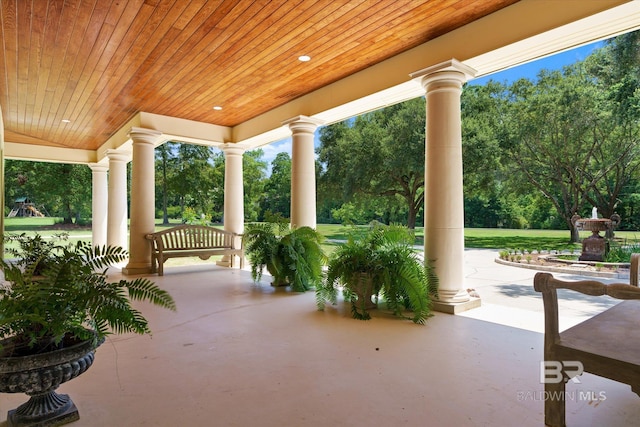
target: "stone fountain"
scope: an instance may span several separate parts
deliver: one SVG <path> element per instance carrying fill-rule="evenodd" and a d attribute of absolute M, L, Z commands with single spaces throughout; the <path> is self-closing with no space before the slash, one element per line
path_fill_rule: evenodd
<path fill-rule="evenodd" d="M 578 231 L 591 231 L 592 235 L 583 240 L 582 251 L 579 261 L 604 261 L 608 248 L 608 240 L 604 237 L 600 236 L 600 231 L 612 231 L 615 226 L 621 221 L 619 215 L 615 214 L 609 219 L 605 218 L 598 218 L 597 208 L 593 206 L 591 218 L 581 218 L 577 215 L 572 216 L 572 222 Z"/>

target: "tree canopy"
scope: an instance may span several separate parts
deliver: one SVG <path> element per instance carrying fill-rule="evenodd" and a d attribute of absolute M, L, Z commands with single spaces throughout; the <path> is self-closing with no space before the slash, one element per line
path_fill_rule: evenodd
<path fill-rule="evenodd" d="M 494 84 L 493 90 L 484 91 L 484 101 L 491 104 L 488 109 L 476 109 L 468 120 L 478 120 L 492 123 L 493 132 L 503 155 L 499 156 L 501 167 L 496 171 L 511 170 L 508 179 L 510 188 L 520 193 L 541 194 L 547 199 L 567 228 L 572 230 L 571 241 L 578 241 L 577 231 L 572 227 L 571 218 L 574 214 L 585 215 L 594 205 L 606 218 L 613 214 L 623 191 L 638 168 L 639 134 L 637 100 L 637 86 L 627 87 L 624 78 L 621 84 L 605 71 L 619 57 L 615 53 L 620 49 L 628 52 L 628 40 L 621 37 L 585 60 L 566 67 L 561 71 L 540 71 L 536 81 L 521 79 L 506 87 Z M 466 157 L 467 164 L 473 164 L 473 158 Z M 493 141 L 483 147 L 494 147 Z"/>
<path fill-rule="evenodd" d="M 415 227 L 417 217 L 423 203 L 424 177 L 425 105 L 422 97 L 360 116 L 352 120 L 328 126 L 320 131 L 320 145 L 317 150 L 321 169 L 319 184 L 325 189 L 324 195 L 365 207 L 367 202 L 382 198 L 386 202 L 379 205 L 384 212 L 376 212 L 382 216 L 388 215 L 391 210 L 403 210 L 407 213 L 406 222 L 411 229 Z"/>

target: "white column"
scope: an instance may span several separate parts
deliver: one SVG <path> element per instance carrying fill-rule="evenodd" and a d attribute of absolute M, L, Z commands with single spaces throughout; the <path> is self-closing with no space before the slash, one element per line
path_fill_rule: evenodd
<path fill-rule="evenodd" d="M 225 231 L 242 234 L 244 230 L 244 193 L 243 170 L 243 158 L 244 148 L 232 143 L 227 143 L 222 147 L 225 157 L 224 200 L 224 210 L 223 217 Z M 227 254 L 216 264 L 222 266 L 231 266 L 231 259 Z"/>
<path fill-rule="evenodd" d="M 460 100 L 462 84 L 476 72 L 456 60 L 450 60 L 411 75 L 420 78 L 426 92 L 425 191 L 425 248 L 425 260 L 432 260 L 439 283 L 437 302 L 444 303 L 434 308 L 448 310 L 441 305 L 454 305 L 467 302 L 471 299 L 464 286 L 464 225 L 461 114 Z M 457 312 L 457 308 L 449 312 Z"/>
<path fill-rule="evenodd" d="M 129 134 L 132 141 L 131 211 L 129 229 L 129 262 L 123 270 L 123 274 L 146 274 L 152 272 L 151 257 L 151 246 L 145 235 L 155 232 L 155 157 L 154 152 L 155 144 L 162 133 L 154 130 L 138 128 L 132 128 Z"/>
<path fill-rule="evenodd" d="M 319 120 L 304 116 L 299 116 L 283 122 L 284 125 L 288 125 L 292 132 L 292 154 L 291 177 L 291 227 L 297 227 L 307 226 L 316 229 L 316 179 L 314 145 L 314 132 L 323 122 Z"/>
<path fill-rule="evenodd" d="M 108 195 L 107 236 L 107 244 L 110 246 L 118 246 L 124 248 L 128 248 L 127 233 L 127 170 L 126 166 L 130 158 L 130 153 L 125 151 L 107 150 L 106 155 L 109 160 Z"/>
<path fill-rule="evenodd" d="M 97 163 L 92 163 L 88 165 L 92 171 L 92 242 L 93 246 L 103 246 L 107 244 L 107 220 L 108 198 L 108 181 L 107 176 L 108 166 Z"/>

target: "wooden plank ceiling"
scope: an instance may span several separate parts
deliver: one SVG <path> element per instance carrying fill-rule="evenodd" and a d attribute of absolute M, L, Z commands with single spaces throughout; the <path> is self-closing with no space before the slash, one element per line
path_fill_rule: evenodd
<path fill-rule="evenodd" d="M 226 126 L 234 126 L 271 109 L 457 28 L 518 1 L 516 0 L 99 0 L 0 0 L 2 41 L 0 97 L 7 141 L 74 148 L 96 149 L 138 112 L 142 111 Z M 308 54 L 312 61 L 300 62 L 297 57 Z"/>

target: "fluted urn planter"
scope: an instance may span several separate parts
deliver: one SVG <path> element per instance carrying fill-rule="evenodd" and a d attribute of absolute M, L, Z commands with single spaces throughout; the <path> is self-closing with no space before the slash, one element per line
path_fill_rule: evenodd
<path fill-rule="evenodd" d="M 55 239 L 45 239 L 38 235 L 30 236 L 25 233 L 19 235 L 5 235 L 4 240 L 17 243 L 18 249 L 6 247 L 14 257 L 10 261 L 0 258 L 0 392 L 13 393 L 26 393 L 31 399 L 8 414 L 8 426 L 31 426 L 46 427 L 60 425 L 79 419 L 78 411 L 69 396 L 55 393 L 59 385 L 85 372 L 93 363 L 95 349 L 109 333 L 151 333 L 147 320 L 132 305 L 132 301 L 147 301 L 157 306 L 175 310 L 175 302 L 168 293 L 146 278 L 122 279 L 111 281 L 107 273 L 110 267 L 125 261 L 129 256 L 123 248 L 110 246 L 101 247 L 82 241 L 62 245 Z"/>
<path fill-rule="evenodd" d="M 79 420 L 79 413 L 74 403 L 68 395 L 54 392 L 60 385 L 84 373 L 93 364 L 96 347 L 103 341 L 96 342 L 92 339 L 85 340 L 61 349 L 32 355 L 16 356 L 4 356 L 11 349 L 13 337 L 0 342 L 5 351 L 0 353 L 0 393 L 24 393 L 30 396 L 29 400 L 15 409 L 8 411 L 8 427 L 45 426 L 56 426 Z"/>

